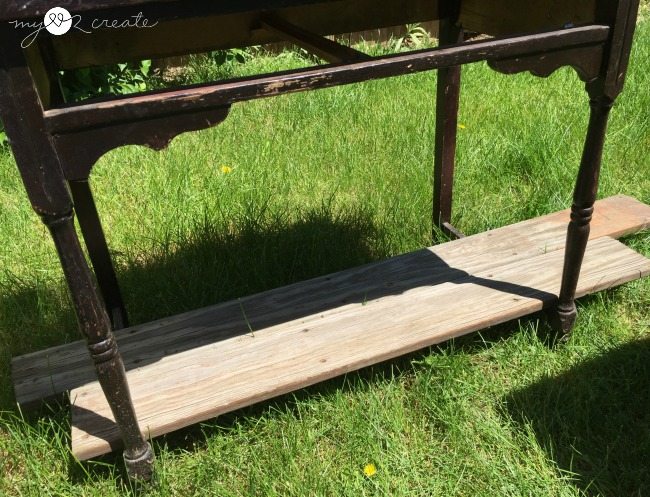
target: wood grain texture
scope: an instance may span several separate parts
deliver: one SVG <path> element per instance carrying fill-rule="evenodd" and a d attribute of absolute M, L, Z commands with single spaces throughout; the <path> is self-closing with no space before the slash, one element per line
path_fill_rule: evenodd
<path fill-rule="evenodd" d="M 565 210 L 418 251 L 228 302 L 117 331 L 116 335 L 127 371 L 137 368 L 166 354 L 173 354 L 235 335 L 245 321 L 242 316 L 242 308 L 253 329 L 259 329 L 324 311 L 357 305 L 365 300 L 402 293 L 417 285 L 431 284 L 457 277 L 464 277 L 465 272 L 485 271 L 505 258 L 512 261 L 525 259 L 548 252 L 560 250 L 564 247 L 569 211 Z M 95 374 L 84 343 L 79 341 L 17 357 L 12 360 L 12 373 L 16 398 L 21 406 L 26 407 L 94 380 Z M 650 226 L 650 207 L 629 197 L 620 195 L 597 201 L 591 227 L 590 239 L 606 236 L 620 237 Z M 152 339 L 156 342 L 155 350 L 148 344 Z"/>
<path fill-rule="evenodd" d="M 558 250 L 521 260 L 516 257 L 495 258 L 489 252 L 482 257 L 493 267 L 470 273 L 450 267 L 442 280 L 430 283 L 411 275 L 415 282 L 396 293 L 323 311 L 284 323 L 250 332 L 243 322 L 238 327 L 239 335 L 166 356 L 127 373 L 140 425 L 148 436 L 154 437 L 224 413 L 461 335 L 535 312 L 554 302 L 561 275 L 563 251 Z M 99 384 L 94 382 L 72 390 L 72 453 L 81 460 L 111 451 L 119 445 L 119 434 Z M 650 261 L 610 237 L 602 237 L 589 243 L 578 289 L 578 296 L 611 287 L 650 274 Z M 323 298 L 321 294 L 310 294 L 311 299 Z M 247 314 L 255 316 L 257 312 L 252 308 Z M 461 241 L 471 244 L 470 236 Z"/>

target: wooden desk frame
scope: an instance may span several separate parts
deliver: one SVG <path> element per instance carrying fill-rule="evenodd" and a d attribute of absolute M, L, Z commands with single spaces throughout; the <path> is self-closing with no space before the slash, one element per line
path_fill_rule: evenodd
<path fill-rule="evenodd" d="M 576 318 L 574 296 L 589 232 L 609 111 L 623 86 L 639 0 L 597 1 L 595 19 L 578 27 L 566 26 L 519 35 L 463 43 L 463 19 L 476 14 L 479 0 L 440 2 L 436 16 L 441 20 L 439 48 L 374 58 L 333 42 L 288 21 L 282 9 L 318 1 L 243 2 L 256 17 L 257 28 L 299 44 L 333 64 L 313 68 L 73 104 L 63 104 L 55 85 L 56 72 L 62 65 L 51 52 L 52 40 L 47 38 L 34 49 L 22 50 L 17 32 L 5 23 L 0 29 L 3 47 L 0 62 L 0 113 L 31 203 L 50 231 L 58 253 L 81 330 L 84 334 L 99 380 L 122 433 L 126 466 L 131 477 L 150 479 L 153 460 L 152 450 L 138 426 L 121 357 L 112 330 L 127 326 L 128 319 L 89 184 L 92 165 L 108 150 L 127 144 L 142 144 L 160 151 L 177 134 L 222 123 L 235 102 L 439 68 L 434 173 L 433 224 L 453 235 L 461 236 L 451 224 L 451 205 L 461 64 L 485 60 L 496 70 L 505 73 L 528 71 L 545 77 L 561 66 L 572 66 L 586 84 L 591 112 L 569 222 L 562 283 L 554 320 L 558 329 L 568 334 Z M 115 4 L 133 9 L 147 0 L 118 1 L 56 2 L 40 0 L 29 2 L 6 1 L 0 9 L 0 20 L 39 18 L 53 5 L 64 5 L 75 12 L 110 11 Z M 167 0 L 157 5 L 161 15 L 176 19 L 231 13 L 236 2 L 224 2 L 200 12 Z M 95 286 L 73 224 L 76 212 L 100 289 Z M 489 4 L 497 12 L 481 26 L 491 26 L 511 3 L 503 0 Z M 135 53 L 145 59 L 151 52 Z M 498 22 L 493 34 L 501 35 Z M 269 9 L 269 4 L 278 4 L 278 10 Z"/>

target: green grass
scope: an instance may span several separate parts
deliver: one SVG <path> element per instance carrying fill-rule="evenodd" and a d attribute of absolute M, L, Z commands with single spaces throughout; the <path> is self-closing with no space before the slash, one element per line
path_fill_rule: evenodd
<path fill-rule="evenodd" d="M 155 440 L 159 483 L 150 495 L 407 496 L 640 496 L 650 494 L 650 475 L 646 462 L 650 447 L 650 279 L 582 299 L 575 333 L 567 344 L 551 347 L 542 338 L 547 324 L 536 316 L 508 324 L 297 392 Z M 112 151 L 101 159 L 93 173 L 94 187 L 133 322 L 138 323 L 419 248 L 429 244 L 435 77 L 434 72 L 234 105 L 229 120 L 214 129 L 182 135 L 160 154 L 137 146 Z M 463 68 L 454 223 L 466 233 L 474 233 L 568 207 L 589 111 L 583 86 L 571 69 L 560 70 L 545 80 L 526 75 L 502 76 L 479 64 Z M 81 464 L 72 461 L 68 447 L 69 422 L 66 407 L 54 407 L 23 420 L 14 403 L 9 370 L 10 357 L 79 338 L 52 243 L 44 227 L 30 209 L 10 153 L 0 153 L 0 448 L 0 495 L 123 495 L 128 492 L 118 454 Z M 650 21 L 639 24 L 626 90 L 615 104 L 606 146 L 600 196 L 624 193 L 650 204 Z M 305 64 L 298 56 L 260 57 L 239 70 L 260 71 Z M 646 231 L 625 241 L 643 254 L 650 255 L 650 237 Z M 366 463 L 378 466 L 373 478 L 362 475 Z"/>

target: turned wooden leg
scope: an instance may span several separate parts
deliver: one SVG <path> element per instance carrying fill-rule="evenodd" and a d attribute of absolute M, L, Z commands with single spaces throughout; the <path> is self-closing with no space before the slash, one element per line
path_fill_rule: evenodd
<path fill-rule="evenodd" d="M 74 207 L 84 240 L 86 244 L 100 290 L 112 324 L 113 329 L 120 329 L 128 326 L 128 318 L 106 240 L 90 187 L 88 179 L 82 180 L 69 181 L 69 185 L 72 196 Z"/>
<path fill-rule="evenodd" d="M 590 116 L 588 130 L 577 180 L 574 192 L 570 223 L 568 227 L 562 280 L 558 303 L 553 318 L 553 325 L 559 331 L 568 334 L 573 327 L 576 319 L 576 308 L 574 300 L 581 266 L 590 232 L 590 224 L 595 204 L 603 148 L 609 112 L 613 104 L 613 100 L 601 94 L 596 96 L 592 94 L 590 102 Z"/>
<path fill-rule="evenodd" d="M 455 230 L 451 224 L 453 181 L 456 145 L 457 119 L 459 105 L 461 66 L 454 66 L 438 70 L 437 79 L 436 118 L 433 191 L 433 225 L 452 237 L 463 236 Z M 463 41 L 463 32 L 451 19 L 440 20 L 439 37 L 440 46 L 458 43 Z"/>
<path fill-rule="evenodd" d="M 125 447 L 124 456 L 129 477 L 148 480 L 152 476 L 153 458 L 151 448 L 139 429 L 122 360 L 112 333 L 108 316 L 94 284 L 77 236 L 74 224 L 72 203 L 58 158 L 44 125 L 42 103 L 35 88 L 15 30 L 7 30 L 9 35 L 0 53 L 0 114 L 32 207 L 41 217 L 50 230 L 58 253 L 80 327 L 87 340 L 87 344 L 97 372 L 98 378 L 121 432 Z"/>
<path fill-rule="evenodd" d="M 73 213 L 69 212 L 61 216 L 44 216 L 43 220 L 51 232 L 70 291 L 80 327 L 87 339 L 87 345 L 96 369 L 98 378 L 122 434 L 125 448 L 124 457 L 128 474 L 131 478 L 148 480 L 152 477 L 153 455 L 150 445 L 145 439 L 139 428 L 127 381 L 123 362 L 110 326 L 108 316 L 95 288 L 74 227 Z"/>

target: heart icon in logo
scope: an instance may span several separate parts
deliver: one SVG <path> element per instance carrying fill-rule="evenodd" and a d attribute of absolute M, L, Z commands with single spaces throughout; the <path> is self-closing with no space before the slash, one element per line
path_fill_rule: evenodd
<path fill-rule="evenodd" d="M 50 13 L 49 16 L 50 21 L 58 27 L 62 25 L 64 21 L 64 17 L 62 13 L 60 12 L 58 13 Z"/>
<path fill-rule="evenodd" d="M 43 25 L 48 32 L 54 35 L 61 35 L 66 33 L 72 28 L 72 17 L 68 11 L 61 7 L 55 7 L 46 12 L 43 21 Z"/>

